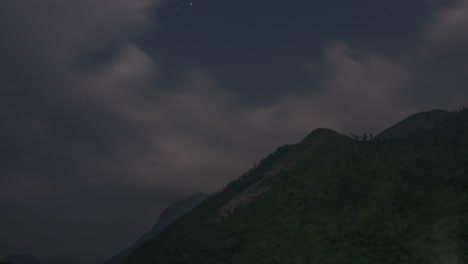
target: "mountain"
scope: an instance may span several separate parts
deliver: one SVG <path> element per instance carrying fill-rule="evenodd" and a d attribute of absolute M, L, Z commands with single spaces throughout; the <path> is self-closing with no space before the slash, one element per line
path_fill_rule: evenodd
<path fill-rule="evenodd" d="M 421 131 L 428 130 L 436 126 L 438 122 L 442 121 L 452 114 L 451 113 L 440 109 L 418 113 L 407 118 L 393 126 L 385 130 L 379 134 L 376 138 L 385 138 L 389 139 L 394 138 L 406 136 L 410 136 L 413 134 L 417 136 Z"/>
<path fill-rule="evenodd" d="M 159 234 L 136 248 L 125 260 L 126 264 L 156 263 L 161 264 L 188 263 L 192 264 L 237 263 L 241 264 L 276 263 L 319 263 L 323 264 L 354 263 L 468 263 L 468 109 L 456 112 L 432 111 L 415 115 L 390 128 L 371 140 L 357 140 L 328 129 L 316 129 L 296 145 L 280 147 L 235 181 L 228 184 L 222 191 L 207 199 L 188 214 L 180 218 Z"/>
<path fill-rule="evenodd" d="M 20 255 L 12 255 L 7 257 L 0 261 L 0 264 L 25 264 L 42 264 L 42 263 L 38 258 L 31 254 L 24 254 Z"/>
<path fill-rule="evenodd" d="M 171 205 L 161 213 L 159 219 L 152 229 L 144 234 L 135 242 L 132 245 L 116 254 L 104 263 L 106 264 L 120 264 L 130 252 L 143 243 L 149 239 L 153 238 L 155 236 L 168 226 L 175 220 L 179 218 L 197 206 L 210 195 L 198 193 L 187 198 L 176 202 Z"/>

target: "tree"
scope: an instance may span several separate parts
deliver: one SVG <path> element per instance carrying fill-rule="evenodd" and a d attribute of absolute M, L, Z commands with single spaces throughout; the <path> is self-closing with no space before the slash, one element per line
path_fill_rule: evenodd
<path fill-rule="evenodd" d="M 364 133 L 362 137 L 361 138 L 362 141 L 365 142 L 366 142 L 368 138 L 367 133 Z"/>

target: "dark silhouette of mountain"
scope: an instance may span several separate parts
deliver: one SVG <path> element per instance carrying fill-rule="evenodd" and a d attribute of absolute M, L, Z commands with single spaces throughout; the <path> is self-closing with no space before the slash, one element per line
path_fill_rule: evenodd
<path fill-rule="evenodd" d="M 393 138 L 416 135 L 421 132 L 429 130 L 438 124 L 437 123 L 451 115 L 451 113 L 446 111 L 437 109 L 431 111 L 418 113 L 407 118 L 393 126 L 385 130 L 379 134 L 376 138 L 385 138 L 389 139 Z"/>
<path fill-rule="evenodd" d="M 316 129 L 298 144 L 280 147 L 237 180 L 230 183 L 220 192 L 206 200 L 188 214 L 180 218 L 159 234 L 136 248 L 124 262 L 128 264 L 154 263 L 163 264 L 188 263 L 192 264 L 237 263 L 245 264 L 272 263 L 442 263 L 468 263 L 468 110 L 450 112 L 437 110 L 411 116 L 371 140 L 351 138 L 327 129 Z"/>
<path fill-rule="evenodd" d="M 42 264 L 42 263 L 38 258 L 31 254 L 23 254 L 19 255 L 12 255 L 5 258 L 0 262 L 0 264 L 25 264 Z"/>
<path fill-rule="evenodd" d="M 152 229 L 144 234 L 135 242 L 132 245 L 116 254 L 104 263 L 106 264 L 120 264 L 129 253 L 144 242 L 154 237 L 168 226 L 174 221 L 190 211 L 197 206 L 210 195 L 198 193 L 187 198 L 176 202 L 171 205 L 161 213 L 159 218 L 157 222 Z"/>

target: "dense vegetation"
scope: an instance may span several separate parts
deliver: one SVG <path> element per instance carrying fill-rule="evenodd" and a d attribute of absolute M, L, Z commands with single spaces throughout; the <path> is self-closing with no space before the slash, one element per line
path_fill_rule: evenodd
<path fill-rule="evenodd" d="M 236 181 L 229 184 L 223 191 L 208 199 L 189 214 L 181 218 L 153 239 L 145 243 L 132 253 L 126 260 L 127 264 L 160 263 L 191 263 L 195 264 L 228 263 L 256 264 L 263 263 L 360 263 L 468 263 L 468 110 L 456 112 L 431 111 L 411 117 L 370 140 L 364 137 L 357 140 L 326 129 L 317 129 L 297 145 L 281 147 Z M 269 188 L 249 203 L 237 209 L 227 217 L 219 217 L 220 208 L 234 197 L 265 178 L 266 174 L 281 163 L 285 166 L 268 181 L 263 182 Z"/>

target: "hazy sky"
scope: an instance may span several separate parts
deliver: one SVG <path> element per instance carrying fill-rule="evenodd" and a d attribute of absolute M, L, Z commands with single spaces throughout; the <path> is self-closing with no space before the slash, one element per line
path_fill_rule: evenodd
<path fill-rule="evenodd" d="M 19 253 L 33 253 L 45 260 L 78 256 L 84 260 L 104 258 L 123 248 L 154 224 L 161 210 L 174 201 L 196 192 L 212 192 L 221 188 L 280 145 L 297 142 L 315 128 L 326 127 L 345 133 L 378 132 L 409 114 L 434 108 L 457 109 L 468 103 L 468 0 L 195 0 L 191 1 L 123 0 L 1 0 L 0 6 L 0 256 Z"/>

